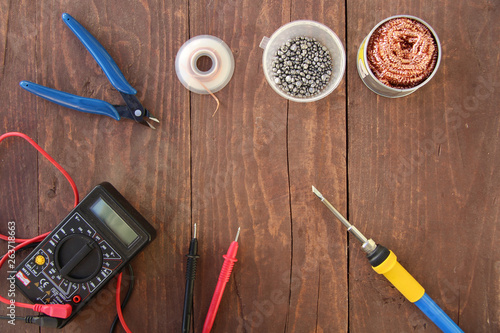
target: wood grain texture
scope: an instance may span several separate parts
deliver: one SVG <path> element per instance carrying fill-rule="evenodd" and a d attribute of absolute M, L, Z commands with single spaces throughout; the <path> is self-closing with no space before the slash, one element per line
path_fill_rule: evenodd
<path fill-rule="evenodd" d="M 36 140 L 37 136 L 37 122 L 33 111 L 36 107 L 36 98 L 32 96 L 26 96 L 18 84 L 21 79 L 29 74 L 29 69 L 27 65 L 33 66 L 35 62 L 35 41 L 36 31 L 27 26 L 28 18 L 35 16 L 36 10 L 30 1 L 3 2 L 0 5 L 0 99 L 2 103 L 0 122 L 0 135 L 10 131 L 21 131 Z M 20 138 L 6 138 L 0 145 L 0 186 L 1 190 L 0 203 L 0 234 L 8 235 L 7 223 L 15 220 L 16 236 L 21 238 L 34 236 L 40 234 L 37 221 L 38 215 L 38 170 L 37 166 L 38 152 L 28 143 Z M 4 265 L 0 282 L 0 292 L 2 296 L 7 297 L 9 286 L 7 282 L 5 273 L 7 265 Z M 0 324 L 0 331 L 14 332 L 15 327 L 2 320 Z M 30 315 L 30 311 L 18 308 L 15 313 L 19 316 Z M 7 242 L 1 241 L 0 249 L 3 255 L 8 249 Z M 25 332 L 38 332 L 38 327 L 24 327 Z M 22 257 L 20 253 L 16 258 L 16 264 L 20 263 Z M 6 308 L 2 302 L 2 315 L 6 314 Z M 16 300 L 22 299 L 20 295 L 16 294 Z"/>
<path fill-rule="evenodd" d="M 427 293 L 467 332 L 495 332 L 499 330 L 498 295 L 498 270 L 499 246 L 494 240 L 498 233 L 499 213 L 497 204 L 499 177 L 494 161 L 498 159 L 498 132 L 500 118 L 496 109 L 499 95 L 493 92 L 498 88 L 498 47 L 499 43 L 498 24 L 493 22 L 499 5 L 484 0 L 473 4 L 465 1 L 451 2 L 348 1 L 347 21 L 349 53 L 348 74 L 349 173 L 350 217 L 358 228 L 395 252 L 402 263 L 426 289 Z M 431 82 L 408 97 L 393 99 L 379 97 L 364 86 L 358 75 L 355 62 L 357 49 L 368 32 L 382 19 L 397 14 L 410 14 L 426 20 L 437 32 L 443 48 L 443 58 L 438 72 Z M 354 332 L 372 332 L 374 328 L 384 332 L 439 332 L 437 328 L 380 276 L 367 267 L 364 256 L 357 245 L 350 252 L 350 330 Z"/>
<path fill-rule="evenodd" d="M 162 123 L 156 131 L 126 120 L 117 122 L 110 118 L 77 112 L 34 97 L 17 87 L 8 89 L 24 96 L 16 99 L 39 106 L 28 113 L 39 133 L 38 142 L 74 177 L 82 197 L 101 181 L 109 181 L 150 221 L 160 236 L 133 261 L 136 278 L 136 288 L 125 314 L 129 327 L 134 331 L 172 331 L 179 327 L 182 314 L 183 289 L 171 280 L 182 279 L 185 264 L 183 255 L 190 236 L 189 102 L 187 91 L 178 83 L 173 65 L 176 51 L 183 43 L 187 32 L 187 5 L 169 2 L 156 3 L 111 1 L 78 3 L 66 1 L 55 4 L 40 3 L 38 9 L 31 14 L 23 14 L 25 26 L 37 33 L 36 37 L 28 40 L 36 44 L 36 50 L 22 50 L 28 60 L 18 59 L 17 68 L 26 69 L 24 75 L 18 70 L 16 74 L 23 76 L 9 82 L 25 79 L 81 96 L 103 99 L 113 104 L 122 104 L 121 97 L 111 85 L 93 58 L 61 20 L 61 13 L 67 12 L 77 19 L 104 47 L 112 56 L 129 82 L 138 90 L 138 98 Z M 72 206 L 71 190 L 62 176 L 47 161 L 39 159 L 39 213 L 40 231 L 51 230 L 67 213 Z M 112 283 L 63 330 L 68 332 L 107 331 L 115 314 L 114 297 L 116 286 Z M 12 187 L 10 192 L 15 193 L 23 189 Z M 143 320 L 152 317 L 163 320 Z M 35 197 L 37 191 L 28 191 Z M 32 234 L 39 233 L 36 227 Z"/>
<path fill-rule="evenodd" d="M 290 332 L 347 332 L 348 304 L 347 285 L 347 249 L 346 234 L 342 227 L 311 191 L 311 185 L 315 185 L 342 213 L 347 211 L 346 172 L 346 98 L 345 79 L 326 99 L 311 103 L 289 103 L 288 124 L 288 139 L 289 175 L 291 191 L 292 237 L 293 241 L 292 258 L 291 296 L 287 329 Z M 336 33 L 345 46 L 345 8 L 342 2 L 316 1 L 293 1 L 291 9 L 291 21 L 302 19 L 315 20 L 328 26 Z"/>
<path fill-rule="evenodd" d="M 213 332 L 262 332 L 285 329 L 288 309 L 288 296 L 290 279 L 291 233 L 286 141 L 286 101 L 278 99 L 265 80 L 261 69 L 262 50 L 258 47 L 262 37 L 269 34 L 288 20 L 287 4 L 259 1 L 191 1 L 190 6 L 190 37 L 205 34 L 217 36 L 227 43 L 235 57 L 235 74 L 227 87 L 217 93 L 222 105 L 216 115 L 211 117 L 216 103 L 207 95 L 191 94 L 193 222 L 198 223 L 201 241 L 201 256 L 198 277 L 204 287 L 196 289 L 195 313 L 196 331 L 200 331 L 204 321 L 223 261 L 222 257 L 236 233 L 237 227 L 241 227 L 239 259 L 224 295 L 213 327 Z"/>
<path fill-rule="evenodd" d="M 421 282 L 430 296 L 467 332 L 500 332 L 500 253 L 498 242 L 500 175 L 498 170 L 500 118 L 498 112 L 500 81 L 498 50 L 500 46 L 499 4 L 492 1 L 351 1 L 271 0 L 136 1 L 0 1 L 0 133 L 16 130 L 29 134 L 74 177 L 82 197 L 101 181 L 110 181 L 156 228 L 159 236 L 133 262 L 137 285 L 124 316 L 133 332 L 180 332 L 185 281 L 185 258 L 194 223 L 198 224 L 200 255 L 194 298 L 194 332 L 201 331 L 227 248 L 241 226 L 239 257 L 220 306 L 212 332 L 438 332 L 437 328 L 369 266 L 359 246 L 310 191 L 313 184 L 364 233 L 394 251 L 403 265 Z M 263 76 L 261 40 L 289 21 L 308 18 L 326 24 L 341 38 L 347 53 L 346 75 L 335 92 L 319 102 L 303 104 L 287 102 L 271 89 Z M 355 60 L 359 44 L 377 22 L 389 16 L 402 13 L 418 16 L 431 24 L 440 37 L 444 55 L 438 73 L 431 82 L 410 96 L 397 99 L 381 98 L 367 89 L 358 76 Z M 72 208 L 72 192 L 63 176 L 21 139 L 10 138 L 0 144 L 0 232 L 6 234 L 6 221 L 16 220 L 18 236 L 32 236 L 52 229 Z M 138 92 L 138 99 L 162 122 L 156 132 L 135 123 L 73 111 L 33 96 L 17 86 L 24 79 L 75 94 L 121 104 L 121 98 L 88 52 L 60 19 L 63 12 L 71 13 L 103 45 Z M 177 80 L 174 67 L 176 52 L 186 40 L 202 33 L 217 36 L 226 42 L 235 57 L 235 76 L 217 95 L 222 105 L 214 117 L 215 102 L 210 96 L 191 93 Z M 62 332 L 107 332 L 115 314 L 115 282 L 110 283 Z M 40 331 L 34 326 L 0 324 L 0 332 Z M 6 295 L 7 285 L 1 278 L 0 294 Z M 30 311 L 18 309 L 18 315 L 31 315 Z"/>

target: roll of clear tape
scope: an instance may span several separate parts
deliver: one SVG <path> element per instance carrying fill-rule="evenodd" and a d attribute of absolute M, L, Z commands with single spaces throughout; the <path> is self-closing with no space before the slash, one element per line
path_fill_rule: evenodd
<path fill-rule="evenodd" d="M 207 94 L 216 92 L 225 87 L 232 77 L 234 70 L 234 58 L 232 52 L 225 42 L 215 36 L 207 35 L 199 35 L 188 40 L 179 50 L 176 57 L 175 65 L 176 73 L 179 79 L 184 86 L 191 91 L 200 94 Z M 199 69 L 197 63 L 200 58 L 205 56 L 211 59 L 212 65 L 206 72 Z"/>

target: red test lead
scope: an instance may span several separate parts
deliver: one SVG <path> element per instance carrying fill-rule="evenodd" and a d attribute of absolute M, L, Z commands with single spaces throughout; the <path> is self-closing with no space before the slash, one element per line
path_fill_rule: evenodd
<path fill-rule="evenodd" d="M 209 333 L 213 325 L 214 320 L 219 307 L 224 290 L 226 285 L 229 280 L 234 264 L 237 261 L 236 256 L 238 248 L 238 241 L 237 243 L 240 231 L 239 227 L 234 241 L 231 244 L 225 256 L 223 256 L 225 260 L 224 261 L 222 269 L 218 279 L 217 285 L 211 302 L 209 310 L 206 317 L 202 333 Z"/>

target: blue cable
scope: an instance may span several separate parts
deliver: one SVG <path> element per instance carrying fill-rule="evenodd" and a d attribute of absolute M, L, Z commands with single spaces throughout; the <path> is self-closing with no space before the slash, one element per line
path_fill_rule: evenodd
<path fill-rule="evenodd" d="M 445 333 L 463 333 L 463 331 L 436 303 L 425 293 L 419 300 L 414 303 L 429 319 Z"/>

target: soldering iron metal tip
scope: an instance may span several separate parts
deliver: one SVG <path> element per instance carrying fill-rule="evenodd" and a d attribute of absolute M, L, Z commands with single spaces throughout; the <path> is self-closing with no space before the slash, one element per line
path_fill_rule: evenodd
<path fill-rule="evenodd" d="M 322 200 L 324 200 L 324 198 L 322 194 L 313 186 L 312 187 L 312 192 L 316 195 Z"/>
<path fill-rule="evenodd" d="M 240 231 L 240 227 L 239 227 L 235 238 L 235 242 L 237 242 L 239 237 Z"/>
<path fill-rule="evenodd" d="M 194 227 L 194 229 L 193 238 L 197 238 L 197 225 L 195 222 Z"/>
<path fill-rule="evenodd" d="M 332 205 L 323 196 L 313 185 L 312 187 L 313 193 L 317 195 L 321 200 L 324 205 L 336 216 L 347 229 L 353 235 L 363 244 L 362 248 L 366 253 L 370 253 L 376 248 L 376 243 L 372 240 L 365 237 L 354 225 L 350 224 L 348 220 Z"/>

